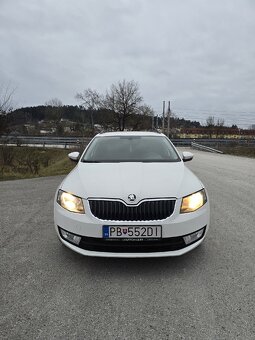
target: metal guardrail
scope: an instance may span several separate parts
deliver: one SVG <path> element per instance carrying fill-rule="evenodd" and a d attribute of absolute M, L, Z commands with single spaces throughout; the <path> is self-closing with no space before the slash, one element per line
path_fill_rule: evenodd
<path fill-rule="evenodd" d="M 74 137 L 64 137 L 44 136 L 1 136 L 0 139 L 0 144 L 4 144 L 22 146 L 41 146 L 45 147 L 50 146 L 57 146 L 68 147 L 84 145 L 88 144 L 91 139 L 92 138 Z"/>
<path fill-rule="evenodd" d="M 171 141 L 176 145 L 188 145 L 190 146 L 192 142 L 200 144 L 213 145 L 218 144 L 222 145 L 227 146 L 230 144 L 247 145 L 251 145 L 251 146 L 255 145 L 255 138 L 253 139 L 247 139 L 241 138 L 243 139 L 223 138 L 195 138 L 197 139 L 191 138 L 183 138 L 177 139 L 171 139 Z"/>
<path fill-rule="evenodd" d="M 79 136 L 73 137 L 39 136 L 35 136 L 10 135 L 6 136 L 0 136 L 0 144 L 23 145 L 31 145 L 50 146 L 54 146 L 56 145 L 64 147 L 69 147 L 83 145 L 88 144 L 91 138 L 81 137 Z M 210 138 L 197 139 L 195 140 L 191 138 L 170 138 L 174 145 L 179 146 L 191 146 L 192 143 L 196 143 L 200 145 L 212 145 L 210 146 L 218 145 L 222 145 L 226 146 L 232 143 L 240 145 L 244 145 L 255 146 L 255 139 L 240 139 L 214 138 L 208 139 Z"/>
<path fill-rule="evenodd" d="M 223 152 L 219 150 L 203 145 L 196 143 L 192 142 L 191 144 L 191 148 L 192 147 L 196 149 L 200 149 L 199 150 L 215 153 L 218 153 L 223 154 Z"/>

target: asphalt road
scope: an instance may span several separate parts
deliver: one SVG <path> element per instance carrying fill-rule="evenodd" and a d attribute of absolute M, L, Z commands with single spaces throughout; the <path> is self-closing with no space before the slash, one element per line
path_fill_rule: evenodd
<path fill-rule="evenodd" d="M 63 177 L 57 177 L 0 182 L 0 277 L 0 339 L 174 339 L 255 339 L 255 166 L 255 160 L 251 159 L 194 151 L 195 157 L 188 165 L 202 180 L 209 190 L 212 211 L 211 228 L 205 242 L 194 251 L 182 257 L 155 259 L 108 259 L 83 257 L 69 250 L 60 244 L 53 228 L 53 198 L 55 190 Z"/>

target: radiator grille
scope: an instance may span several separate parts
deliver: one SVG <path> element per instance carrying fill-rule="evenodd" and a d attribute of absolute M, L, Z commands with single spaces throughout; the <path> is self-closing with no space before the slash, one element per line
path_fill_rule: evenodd
<path fill-rule="evenodd" d="M 119 201 L 97 200 L 89 200 L 90 208 L 93 215 L 98 218 L 103 220 L 120 221 L 145 221 L 162 220 L 168 217 L 173 213 L 175 204 L 175 200 L 165 200 L 145 201 L 137 206 L 127 206 L 123 203 Z"/>

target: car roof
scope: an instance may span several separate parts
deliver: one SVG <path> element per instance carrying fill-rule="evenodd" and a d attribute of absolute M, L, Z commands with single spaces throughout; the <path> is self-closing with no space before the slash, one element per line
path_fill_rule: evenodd
<path fill-rule="evenodd" d="M 115 132 L 108 132 L 97 134 L 96 137 L 108 137 L 125 136 L 161 136 L 166 136 L 162 133 L 156 132 L 138 131 L 117 131 Z"/>

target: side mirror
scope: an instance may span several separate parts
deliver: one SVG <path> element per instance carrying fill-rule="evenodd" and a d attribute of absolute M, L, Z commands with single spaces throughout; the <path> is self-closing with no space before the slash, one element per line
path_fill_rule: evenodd
<path fill-rule="evenodd" d="M 182 158 L 183 162 L 185 162 L 189 161 L 193 159 L 193 154 L 190 152 L 183 152 L 182 154 Z"/>
<path fill-rule="evenodd" d="M 80 157 L 80 153 L 78 152 L 72 152 L 68 154 L 68 156 L 70 159 L 71 160 L 75 162 L 78 162 Z"/>

